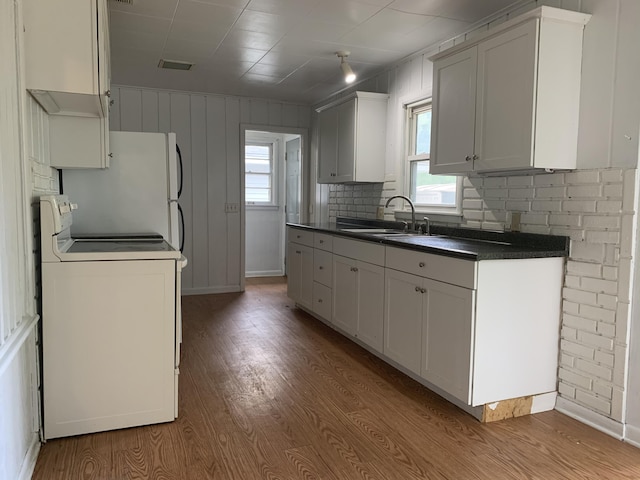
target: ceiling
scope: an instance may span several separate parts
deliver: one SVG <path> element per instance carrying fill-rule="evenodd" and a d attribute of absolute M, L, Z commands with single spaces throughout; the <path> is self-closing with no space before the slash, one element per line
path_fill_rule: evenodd
<path fill-rule="evenodd" d="M 522 1 L 510 0 L 135 0 L 130 4 L 115 0 L 109 0 L 112 72 L 112 80 L 115 84 L 248 96 L 312 104 L 344 88 L 345 84 L 335 52 L 339 50 L 351 51 L 348 61 L 360 80 L 370 77 L 411 54 L 462 33 L 480 21 Z M 158 69 L 159 59 L 192 62 L 195 66 L 189 71 Z"/>

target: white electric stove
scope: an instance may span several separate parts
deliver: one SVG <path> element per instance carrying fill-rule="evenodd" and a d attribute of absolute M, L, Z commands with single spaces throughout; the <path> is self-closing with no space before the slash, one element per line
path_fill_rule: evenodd
<path fill-rule="evenodd" d="M 159 235 L 140 235 L 94 236 L 87 238 L 73 238 L 70 233 L 75 207 L 64 194 L 40 198 L 42 263 L 43 379 L 44 433 L 47 439 L 169 421 L 177 417 L 179 363 L 181 335 L 180 274 L 187 260 Z"/>

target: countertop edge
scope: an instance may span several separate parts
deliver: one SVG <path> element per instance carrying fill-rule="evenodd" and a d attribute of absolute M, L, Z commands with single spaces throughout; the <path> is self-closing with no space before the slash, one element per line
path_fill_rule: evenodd
<path fill-rule="evenodd" d="M 290 227 L 310 230 L 367 242 L 375 243 L 408 250 L 417 251 L 451 257 L 475 261 L 498 260 L 504 260 L 569 257 L 568 240 L 566 249 L 552 248 L 535 248 L 530 246 L 518 245 L 521 250 L 513 251 L 489 252 L 472 252 L 441 247 L 417 245 L 395 240 L 390 238 L 373 237 L 369 235 L 343 231 L 335 228 L 327 228 L 316 224 L 312 225 L 287 222 L 286 225 Z M 467 238 L 460 238 L 460 240 L 473 241 L 473 239 Z"/>

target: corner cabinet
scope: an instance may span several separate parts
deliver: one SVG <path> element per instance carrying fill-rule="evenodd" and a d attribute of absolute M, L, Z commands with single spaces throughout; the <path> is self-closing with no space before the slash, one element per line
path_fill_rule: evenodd
<path fill-rule="evenodd" d="M 498 26 L 475 38 L 434 56 L 432 145 L 430 171 L 436 174 L 455 174 L 536 170 L 572 169 L 576 167 L 583 30 L 591 15 L 544 6 L 538 8 Z"/>
<path fill-rule="evenodd" d="M 318 113 L 317 121 L 318 151 L 318 183 L 384 182 L 387 111 L 388 94 L 356 92 L 344 98 L 316 109 Z"/>
<path fill-rule="evenodd" d="M 44 2 L 36 0 L 24 0 L 25 83 L 28 91 L 50 116 L 51 166 L 59 168 L 105 168 L 109 166 L 109 150 L 108 119 L 110 100 L 110 62 L 108 13 L 106 0 L 65 0 Z"/>

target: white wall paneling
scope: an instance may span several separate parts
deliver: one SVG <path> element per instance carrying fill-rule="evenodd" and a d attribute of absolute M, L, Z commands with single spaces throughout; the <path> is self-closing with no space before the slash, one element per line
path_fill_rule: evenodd
<path fill-rule="evenodd" d="M 24 70 L 21 1 L 0 0 L 0 68 L 3 73 L 0 77 L 0 160 L 2 171 L 0 178 L 0 444 L 0 478 L 25 480 L 31 476 L 39 447 L 39 408 L 36 333 L 39 318 L 36 312 L 36 262 L 31 251 L 35 242 L 31 205 L 32 197 L 58 187 L 54 170 L 48 166 L 48 120 L 40 107 L 26 93 L 24 86 Z"/>
<path fill-rule="evenodd" d="M 225 213 L 225 205 L 242 203 L 241 122 L 267 131 L 270 127 L 302 129 L 306 131 L 310 124 L 310 107 L 267 100 L 218 95 L 197 94 L 121 86 L 114 86 L 112 90 L 114 103 L 111 112 L 111 130 L 175 132 L 181 149 L 184 163 L 184 186 L 180 204 L 185 215 L 185 254 L 189 259 L 189 264 L 183 272 L 183 292 L 189 294 L 240 291 L 243 287 L 244 276 L 242 227 L 244 223 L 243 208 L 236 213 Z M 309 158 L 305 151 L 304 158 Z"/>

